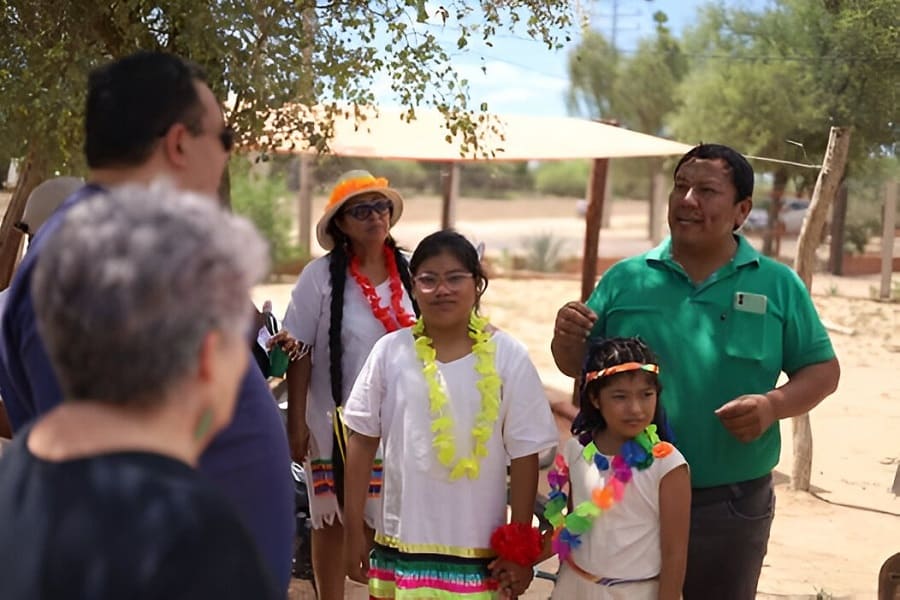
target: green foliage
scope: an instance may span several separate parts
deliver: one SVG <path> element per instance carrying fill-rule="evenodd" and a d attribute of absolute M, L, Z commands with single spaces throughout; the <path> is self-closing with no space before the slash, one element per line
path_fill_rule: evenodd
<path fill-rule="evenodd" d="M 0 29 L 5 32 L 0 57 L 0 154 L 23 156 L 29 144 L 45 156 L 52 167 L 81 161 L 81 118 L 87 74 L 94 66 L 141 49 L 163 49 L 190 58 L 207 69 L 215 93 L 226 101 L 230 120 L 242 141 L 264 148 L 288 142 L 289 136 L 299 134 L 318 150 L 326 150 L 336 116 L 359 116 L 347 106 L 374 104 L 376 82 L 387 78 L 394 99 L 407 109 L 406 118 L 413 118 L 418 107 L 431 106 L 441 111 L 461 152 L 489 156 L 493 150 L 481 144 L 481 135 L 493 129 L 482 114 L 488 107 L 469 107 L 468 83 L 455 71 L 442 24 L 454 29 L 455 46 L 464 47 L 466 40 L 475 39 L 488 43 L 501 30 L 527 34 L 556 49 L 572 20 L 566 0 L 447 1 L 429 15 L 430 4 L 405 0 L 353 0 L 337 3 L 220 0 L 216 2 L 117 0 L 90 2 L 50 0 L 0 0 Z M 295 104 L 320 106 L 318 113 L 303 113 L 294 109 Z"/>
<path fill-rule="evenodd" d="M 567 98 L 570 110 L 589 118 L 610 119 L 630 129 L 654 135 L 667 135 L 666 119 L 680 105 L 675 89 L 687 72 L 688 63 L 679 43 L 670 33 L 663 13 L 657 12 L 654 16 L 657 31 L 654 37 L 641 40 L 635 54 L 621 55 L 609 44 L 601 33 L 591 30 L 585 31 L 581 42 L 569 56 L 570 87 Z M 648 158 L 637 161 L 632 160 L 617 162 L 613 176 L 615 195 L 650 199 L 652 175 L 662 167 L 663 161 L 657 158 Z"/>
<path fill-rule="evenodd" d="M 844 233 L 844 251 L 851 254 L 863 254 L 874 231 L 870 223 L 863 221 L 849 221 L 845 224 Z"/>
<path fill-rule="evenodd" d="M 254 224 L 269 244 L 272 263 L 276 267 L 308 256 L 308 249 L 301 248 L 291 240 L 291 205 L 290 196 L 282 176 L 254 174 L 246 161 L 235 160 L 232 169 L 231 187 L 232 191 L 232 208 L 235 213 L 245 216 Z"/>
<path fill-rule="evenodd" d="M 590 174 L 590 162 L 586 160 L 544 162 L 539 164 L 534 170 L 533 174 L 535 190 L 542 194 L 581 198 L 585 197 L 588 179 Z"/>
<path fill-rule="evenodd" d="M 460 194 L 469 197 L 498 198 L 507 198 L 518 192 L 529 191 L 533 188 L 532 177 L 526 162 L 501 163 L 495 162 L 476 162 L 461 164 L 460 173 Z"/>
<path fill-rule="evenodd" d="M 896 158 L 873 158 L 861 163 L 857 169 L 851 172 L 846 181 L 848 196 L 847 212 L 845 226 L 845 248 L 852 253 L 863 253 L 872 235 L 880 235 L 882 230 L 884 188 L 886 181 L 895 181 L 900 175 L 900 161 Z"/>
<path fill-rule="evenodd" d="M 894 154 L 900 130 L 896 117 L 900 84 L 900 35 L 896 0 L 849 0 L 841 3 L 816 0 L 776 0 L 759 13 L 722 5 L 708 5 L 684 40 L 684 47 L 691 60 L 691 70 L 678 91 L 683 102 L 671 124 L 682 140 L 713 140 L 733 145 L 746 153 L 804 162 L 819 162 L 825 151 L 830 125 L 853 126 L 850 154 L 852 163 L 878 154 Z M 803 171 L 807 178 L 815 172 Z"/>

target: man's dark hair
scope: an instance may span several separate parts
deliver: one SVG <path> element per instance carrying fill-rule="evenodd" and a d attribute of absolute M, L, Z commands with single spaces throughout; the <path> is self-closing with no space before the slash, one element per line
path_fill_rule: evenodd
<path fill-rule="evenodd" d="M 682 165 L 692 159 L 717 159 L 724 160 L 727 164 L 731 173 L 732 181 L 736 188 L 737 192 L 735 203 L 752 196 L 754 183 L 754 174 L 751 166 L 744 156 L 732 148 L 721 144 L 707 144 L 701 143 L 690 150 L 679 160 L 673 172 L 673 180 Z"/>
<path fill-rule="evenodd" d="M 101 168 L 140 165 L 148 158 L 159 139 L 176 123 L 181 122 L 193 133 L 200 134 L 203 108 L 195 87 L 195 81 L 206 82 L 206 75 L 200 67 L 172 54 L 141 51 L 93 70 L 89 76 L 85 116 L 85 141 L 84 150 L 89 168 Z"/>

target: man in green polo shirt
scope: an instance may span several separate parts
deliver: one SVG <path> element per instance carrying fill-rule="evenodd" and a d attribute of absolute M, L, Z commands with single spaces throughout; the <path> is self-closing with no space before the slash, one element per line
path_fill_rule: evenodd
<path fill-rule="evenodd" d="M 683 156 L 676 167 L 667 211 L 671 237 L 649 252 L 617 263 L 602 278 L 587 303 L 569 302 L 558 311 L 551 348 L 558 368 L 567 375 L 578 376 L 589 339 L 639 335 L 659 356 L 663 398 L 678 446 L 690 464 L 693 490 L 690 538 L 684 599 L 754 599 L 774 512 L 771 472 L 780 458 L 779 420 L 806 413 L 836 389 L 841 371 L 828 337 L 804 284 L 791 269 L 758 253 L 737 231 L 752 208 L 753 169 L 742 155 L 725 145 L 701 144 Z M 783 386 L 775 387 L 781 371 L 790 378 Z"/>

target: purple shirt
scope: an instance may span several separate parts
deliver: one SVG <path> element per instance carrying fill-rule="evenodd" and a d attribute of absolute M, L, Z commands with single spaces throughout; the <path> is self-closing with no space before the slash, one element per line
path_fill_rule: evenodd
<path fill-rule="evenodd" d="M 226 429 L 219 433 L 200 458 L 199 471 L 215 484 L 230 501 L 256 543 L 264 561 L 281 590 L 286 593 L 290 578 L 294 531 L 294 484 L 291 476 L 289 450 L 282 420 L 267 383 L 255 363 L 251 361 L 241 384 L 233 421 Z M 78 202 L 104 190 L 89 183 L 69 197 L 38 231 L 18 269 L 7 293 L 0 334 L 0 391 L 14 432 L 62 401 L 60 388 L 38 332 L 31 296 L 31 283 L 35 265 L 43 246 L 61 224 L 66 212 Z"/>

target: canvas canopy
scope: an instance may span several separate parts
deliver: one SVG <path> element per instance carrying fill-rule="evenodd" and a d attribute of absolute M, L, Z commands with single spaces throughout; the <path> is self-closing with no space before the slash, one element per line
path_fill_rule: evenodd
<path fill-rule="evenodd" d="M 680 155 L 689 150 L 691 146 L 670 140 L 584 119 L 564 117 L 508 116 L 486 117 L 496 130 L 485 129 L 479 143 L 484 150 L 493 150 L 492 160 L 512 161 L 611 158 Z M 447 162 L 484 160 L 483 151 L 461 155 L 461 136 L 452 136 L 442 114 L 435 110 L 417 110 L 415 121 L 405 122 L 398 109 L 365 110 L 366 120 L 359 123 L 353 118 L 336 117 L 330 146 L 331 153 L 341 156 L 421 160 Z M 275 146 L 277 152 L 296 153 L 310 150 L 308 142 L 296 130 Z M 316 110 L 296 106 L 296 111 L 305 118 L 315 119 Z"/>

